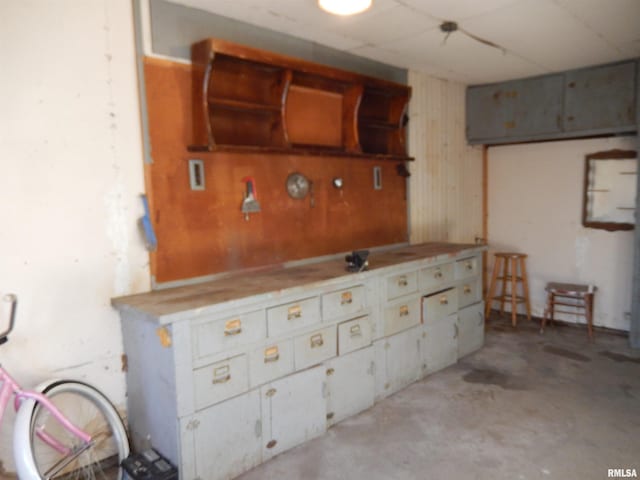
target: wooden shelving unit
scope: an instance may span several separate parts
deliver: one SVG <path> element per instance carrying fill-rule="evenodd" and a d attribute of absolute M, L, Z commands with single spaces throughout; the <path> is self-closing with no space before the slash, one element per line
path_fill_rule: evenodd
<path fill-rule="evenodd" d="M 406 112 L 411 91 L 407 86 L 216 39 L 207 39 L 192 45 L 194 114 L 194 144 L 189 149 L 193 151 L 240 150 L 254 151 L 258 148 L 267 153 L 286 153 L 324 155 L 340 155 L 397 160 L 410 160 L 406 151 Z"/>

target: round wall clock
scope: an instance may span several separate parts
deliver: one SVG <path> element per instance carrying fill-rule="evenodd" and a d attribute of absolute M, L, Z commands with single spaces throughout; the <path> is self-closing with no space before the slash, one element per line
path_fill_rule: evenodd
<path fill-rule="evenodd" d="M 307 177 L 299 173 L 295 172 L 287 176 L 286 185 L 287 191 L 290 196 L 295 199 L 302 199 L 308 194 L 310 187 L 310 183 Z"/>

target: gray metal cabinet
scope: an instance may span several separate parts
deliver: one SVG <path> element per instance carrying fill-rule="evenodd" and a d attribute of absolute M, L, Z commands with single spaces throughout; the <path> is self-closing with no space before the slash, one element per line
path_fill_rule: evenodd
<path fill-rule="evenodd" d="M 458 338 L 457 345 L 458 349 L 457 353 L 458 359 L 470 354 L 481 348 L 484 342 L 484 311 L 483 302 L 481 302 L 460 310 L 458 313 Z"/>
<path fill-rule="evenodd" d="M 466 96 L 467 140 L 472 144 L 496 144 L 513 142 L 570 138 L 593 135 L 633 132 L 637 129 L 636 108 L 637 94 L 636 90 L 638 62 L 632 60 L 612 64 L 493 84 L 472 86 L 468 87 Z"/>
<path fill-rule="evenodd" d="M 430 374 L 456 363 L 458 356 L 458 336 L 457 315 L 454 314 L 440 319 L 432 323 L 422 326 L 421 362 L 425 365 L 424 374 Z"/>
<path fill-rule="evenodd" d="M 385 377 L 384 388 L 385 396 L 396 392 L 419 379 L 422 375 L 421 341 L 419 331 L 420 325 L 403 332 L 387 337 L 384 345 L 384 369 Z M 382 369 L 383 365 L 379 365 Z"/>
<path fill-rule="evenodd" d="M 183 458 L 180 474 L 181 478 L 196 479 L 227 480 L 235 477 L 261 463 L 262 455 L 261 399 L 259 390 L 254 390 L 243 395 L 223 402 L 181 419 L 180 423 L 182 453 L 190 458 Z"/>
<path fill-rule="evenodd" d="M 369 408 L 374 405 L 375 386 L 374 373 L 375 369 L 374 356 L 374 348 L 370 346 L 333 359 L 325 363 L 327 378 L 327 422 L 330 426 Z"/>
<path fill-rule="evenodd" d="M 260 390 L 262 402 L 262 424 L 263 460 L 266 460 L 295 446 L 319 436 L 326 431 L 326 413 L 327 409 L 325 395 L 325 367 L 319 366 L 291 375 L 263 386 Z"/>
<path fill-rule="evenodd" d="M 635 78 L 636 66 L 635 62 L 626 62 L 616 64 L 572 71 L 565 74 L 564 127 L 566 132 L 625 130 L 633 131 L 636 127 L 636 93 Z"/>

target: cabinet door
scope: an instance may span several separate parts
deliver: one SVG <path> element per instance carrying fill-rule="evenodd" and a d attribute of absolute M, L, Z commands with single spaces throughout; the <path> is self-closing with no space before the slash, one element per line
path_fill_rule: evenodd
<path fill-rule="evenodd" d="M 483 303 L 481 302 L 463 309 L 458 312 L 458 358 L 463 357 L 481 348 L 484 343 L 484 324 Z"/>
<path fill-rule="evenodd" d="M 266 460 L 297 445 L 321 435 L 326 431 L 326 409 L 325 388 L 326 370 L 324 366 L 317 366 L 263 386 L 260 390 L 262 400 L 263 458 Z"/>
<path fill-rule="evenodd" d="M 636 93 L 635 62 L 631 61 L 622 63 L 595 67 L 567 72 L 565 76 L 566 86 L 564 102 L 565 109 L 564 128 L 566 132 L 573 132 L 595 130 L 614 130 L 626 127 L 631 130 L 635 129 Z"/>
<path fill-rule="evenodd" d="M 327 422 L 329 426 L 371 407 L 374 402 L 375 387 L 374 370 L 374 350 L 372 346 L 336 358 L 326 362 L 327 384 Z"/>
<path fill-rule="evenodd" d="M 421 326 L 417 326 L 396 335 L 391 336 L 387 338 L 385 348 L 386 376 L 385 389 L 387 394 L 393 393 L 418 380 L 421 376 L 422 368 L 421 345 Z"/>
<path fill-rule="evenodd" d="M 439 320 L 439 321 L 423 326 L 422 360 L 426 366 L 426 373 L 433 373 L 457 362 L 458 336 L 457 315 L 450 315 Z"/>
<path fill-rule="evenodd" d="M 247 393 L 205 409 L 193 415 L 181 419 L 181 455 L 180 478 L 199 478 L 203 480 L 219 480 L 233 478 L 261 463 L 262 459 L 260 393 L 258 389 Z"/>

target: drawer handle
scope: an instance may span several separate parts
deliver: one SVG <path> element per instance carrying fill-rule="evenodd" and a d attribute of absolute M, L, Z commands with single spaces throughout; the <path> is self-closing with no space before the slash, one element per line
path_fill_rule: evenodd
<path fill-rule="evenodd" d="M 471 287 L 469 285 L 465 285 L 463 288 L 464 293 L 466 294 L 470 294 L 471 292 Z"/>
<path fill-rule="evenodd" d="M 440 304 L 443 305 L 447 305 L 449 303 L 446 295 L 443 295 L 440 299 Z"/>
<path fill-rule="evenodd" d="M 346 292 L 342 293 L 341 298 L 341 305 L 345 305 L 352 304 L 353 301 L 352 296 L 352 292 L 348 291 L 350 292 Z"/>
<path fill-rule="evenodd" d="M 353 337 L 361 336 L 362 334 L 360 325 L 357 324 L 350 327 L 350 336 Z"/>
<path fill-rule="evenodd" d="M 406 276 L 403 276 L 399 277 L 397 284 L 401 287 L 405 287 L 408 286 L 408 281 Z"/>
<path fill-rule="evenodd" d="M 288 320 L 292 320 L 294 319 L 301 318 L 302 314 L 301 306 L 297 305 L 295 306 L 289 307 L 288 312 Z"/>
<path fill-rule="evenodd" d="M 224 335 L 227 336 L 231 336 L 240 334 L 242 331 L 241 324 L 241 320 L 239 319 L 234 319 L 236 320 L 231 320 L 226 322 L 225 325 Z"/>
<path fill-rule="evenodd" d="M 327 368 L 326 375 L 328 376 L 333 375 L 335 373 L 335 369 L 333 368 L 329 368 L 328 370 Z"/>
<path fill-rule="evenodd" d="M 457 339 L 459 335 L 459 328 L 457 324 L 454 324 L 454 339 Z"/>
<path fill-rule="evenodd" d="M 264 363 L 270 363 L 278 361 L 280 357 L 279 354 L 279 350 L 277 346 L 273 346 L 265 349 L 264 357 Z"/>
<path fill-rule="evenodd" d="M 229 365 L 225 365 L 214 369 L 213 373 L 213 377 L 212 384 L 220 384 L 225 383 L 231 380 L 230 369 Z"/>
<path fill-rule="evenodd" d="M 310 342 L 311 348 L 315 348 L 323 346 L 324 342 L 323 339 L 322 334 L 318 333 L 319 334 L 315 334 L 310 337 Z"/>
<path fill-rule="evenodd" d="M 401 317 L 410 315 L 409 314 L 409 309 L 407 305 L 404 305 L 400 307 L 399 312 L 399 316 Z"/>
<path fill-rule="evenodd" d="M 444 276 L 443 275 L 440 269 L 438 269 L 434 275 L 434 276 L 436 279 L 440 279 Z"/>
<path fill-rule="evenodd" d="M 265 395 L 268 397 L 273 397 L 277 392 L 278 391 L 274 388 L 271 388 L 265 392 Z"/>
<path fill-rule="evenodd" d="M 478 326 L 482 326 L 484 323 L 484 318 L 482 312 L 478 312 L 479 319 Z"/>
<path fill-rule="evenodd" d="M 473 263 L 471 262 L 467 262 L 465 266 L 466 270 L 470 271 L 473 270 Z"/>
<path fill-rule="evenodd" d="M 277 445 L 277 441 L 276 440 L 272 440 L 268 442 L 266 446 L 268 449 L 272 449 L 273 448 Z"/>

